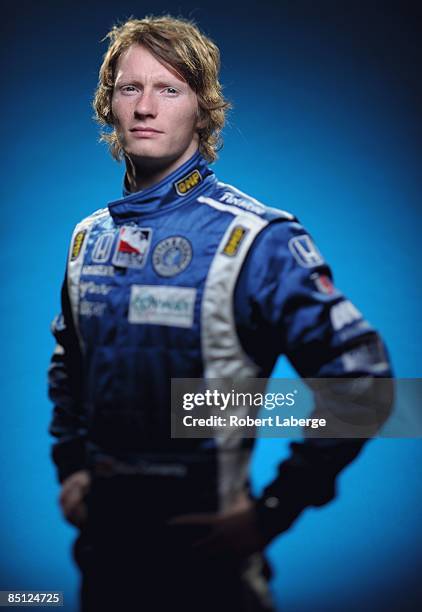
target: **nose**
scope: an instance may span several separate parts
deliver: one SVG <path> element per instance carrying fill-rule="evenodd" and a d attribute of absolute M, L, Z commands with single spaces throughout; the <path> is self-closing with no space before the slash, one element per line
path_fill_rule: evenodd
<path fill-rule="evenodd" d="M 135 116 L 136 118 L 147 117 L 155 117 L 157 113 L 157 104 L 154 98 L 154 92 L 145 88 L 142 94 L 139 98 L 134 110 Z"/>

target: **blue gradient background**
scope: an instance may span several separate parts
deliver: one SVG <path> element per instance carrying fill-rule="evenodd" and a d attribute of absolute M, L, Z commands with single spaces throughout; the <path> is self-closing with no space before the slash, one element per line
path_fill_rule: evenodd
<path fill-rule="evenodd" d="M 221 47 L 224 92 L 236 104 L 225 133 L 225 146 L 215 168 L 218 176 L 271 205 L 293 211 L 313 235 L 334 272 L 336 282 L 382 333 L 391 353 L 397 377 L 421 377 L 420 276 L 421 196 L 421 13 L 406 2 L 245 2 L 239 12 L 224 2 L 203 2 L 199 9 L 183 2 L 140 3 L 94 2 L 9 3 L 2 11 L 3 140 L 2 223 L 1 377 L 2 399 L 1 421 L 0 589 L 53 589 L 65 591 L 66 610 L 76 610 L 77 575 L 70 556 L 74 530 L 62 521 L 56 503 L 58 488 L 49 455 L 50 440 L 47 431 L 51 408 L 46 397 L 46 371 L 53 344 L 48 325 L 59 307 L 59 292 L 70 234 L 75 221 L 120 195 L 123 170 L 97 141 L 97 129 L 91 119 L 90 103 L 105 45 L 99 41 L 117 19 L 167 11 L 196 19 Z M 291 531 L 272 544 L 269 551 L 277 575 L 273 585 L 279 608 L 285 612 L 420 609 L 422 602 L 421 470 L 422 446 L 421 440 L 374 440 L 340 478 L 340 497 L 326 508 L 307 511 Z M 288 452 L 285 440 L 260 442 L 252 464 L 256 490 L 274 475 L 277 463 Z M 282 358 L 276 370 L 286 376 L 292 372 Z"/>

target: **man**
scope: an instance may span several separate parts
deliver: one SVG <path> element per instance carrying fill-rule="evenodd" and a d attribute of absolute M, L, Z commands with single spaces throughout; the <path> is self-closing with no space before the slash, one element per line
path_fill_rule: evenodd
<path fill-rule="evenodd" d="M 280 466 L 278 476 L 257 500 L 248 493 L 247 467 L 251 449 L 248 439 L 226 449 L 211 439 L 175 440 L 170 437 L 170 382 L 172 378 L 268 377 L 279 354 L 285 353 L 302 377 L 363 377 L 369 381 L 361 405 L 373 398 L 372 376 L 390 376 L 388 361 L 377 333 L 331 283 L 331 272 L 312 240 L 292 214 L 266 206 L 229 185 L 219 182 L 207 164 L 214 161 L 228 103 L 224 100 L 218 79 L 219 53 L 217 47 L 190 22 L 169 17 L 150 18 L 131 20 L 109 32 L 110 44 L 101 67 L 94 105 L 99 122 L 110 129 L 103 134 L 115 159 L 126 161 L 124 197 L 83 220 L 74 230 L 62 292 L 62 312 L 52 325 L 57 344 L 49 372 L 50 396 L 55 405 L 50 431 L 57 439 L 52 451 L 62 485 L 60 501 L 66 519 L 81 529 L 74 554 L 82 573 L 82 608 L 165 610 L 171 603 L 187 609 L 268 610 L 272 608 L 267 583 L 270 571 L 261 554 L 267 543 L 290 526 L 306 507 L 323 505 L 334 498 L 336 475 L 357 456 L 365 440 L 308 438 L 291 444 L 291 455 Z M 390 397 L 381 402 L 381 420 L 389 413 Z"/>

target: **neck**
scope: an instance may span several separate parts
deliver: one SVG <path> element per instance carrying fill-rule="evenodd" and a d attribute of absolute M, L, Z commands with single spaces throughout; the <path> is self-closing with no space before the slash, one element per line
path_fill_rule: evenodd
<path fill-rule="evenodd" d="M 187 150 L 184 155 L 173 161 L 165 160 L 161 160 L 158 164 L 156 160 L 149 161 L 144 159 L 140 161 L 125 155 L 126 167 L 126 182 L 129 191 L 133 193 L 150 187 L 160 182 L 184 163 L 193 156 L 197 149 L 193 150 Z"/>

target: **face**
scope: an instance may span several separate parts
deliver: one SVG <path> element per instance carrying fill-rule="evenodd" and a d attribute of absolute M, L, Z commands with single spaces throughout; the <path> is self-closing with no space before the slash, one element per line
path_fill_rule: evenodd
<path fill-rule="evenodd" d="M 119 143 L 136 166 L 176 167 L 189 159 L 198 147 L 199 138 L 197 133 L 198 121 L 198 106 L 196 94 L 185 81 L 180 78 L 170 67 L 164 67 L 145 47 L 134 43 L 118 60 L 112 103 L 114 123 Z"/>

